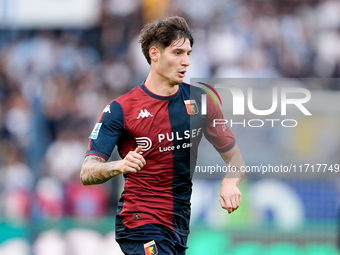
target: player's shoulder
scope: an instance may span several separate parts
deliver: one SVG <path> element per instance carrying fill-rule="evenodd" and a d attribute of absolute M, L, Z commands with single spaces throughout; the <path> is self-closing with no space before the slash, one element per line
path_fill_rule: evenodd
<path fill-rule="evenodd" d="M 130 103 L 131 105 L 131 100 L 135 100 L 134 101 L 138 100 L 138 90 L 139 86 L 132 89 L 128 92 L 112 100 L 108 103 L 103 111 L 104 115 L 108 115 L 105 113 L 110 113 L 114 112 L 118 114 L 118 113 L 122 114 L 124 111 L 123 109 L 129 106 Z"/>
<path fill-rule="evenodd" d="M 206 93 L 205 91 L 200 88 L 188 83 L 184 83 L 184 82 L 180 84 L 180 87 L 182 91 L 182 93 L 189 95 L 192 97 L 200 97 L 201 95 Z"/>
<path fill-rule="evenodd" d="M 204 90 L 203 91 L 200 87 L 187 83 L 184 82 L 179 85 L 183 88 L 182 89 L 191 91 L 193 93 L 205 93 Z"/>
<path fill-rule="evenodd" d="M 140 99 L 140 93 L 142 93 L 141 85 L 137 85 L 139 86 L 133 88 L 128 92 L 120 96 L 113 100 L 112 101 L 111 103 L 115 103 L 113 102 L 120 104 L 121 106 L 127 104 L 128 104 L 132 101 L 134 101 L 138 100 L 139 97 Z"/>

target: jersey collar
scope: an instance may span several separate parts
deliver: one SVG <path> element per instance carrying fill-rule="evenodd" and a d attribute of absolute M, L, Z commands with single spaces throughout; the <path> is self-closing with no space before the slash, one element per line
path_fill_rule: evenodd
<path fill-rule="evenodd" d="M 179 88 L 177 92 L 174 94 L 170 96 L 163 96 L 157 95 L 150 91 L 145 85 L 145 80 L 144 82 L 140 84 L 140 86 L 144 92 L 150 96 L 150 97 L 160 100 L 170 100 L 176 98 L 179 94 L 179 92 L 181 88 L 181 84 L 179 84 Z"/>

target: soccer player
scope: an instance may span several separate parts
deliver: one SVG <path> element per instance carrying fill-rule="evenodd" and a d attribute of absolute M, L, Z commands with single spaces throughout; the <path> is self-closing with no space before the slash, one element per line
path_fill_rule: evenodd
<path fill-rule="evenodd" d="M 201 97 L 204 91 L 183 82 L 187 69 L 190 64 L 189 57 L 194 41 L 190 30 L 184 18 L 174 16 L 158 20 L 145 26 L 141 31 L 140 40 L 143 52 L 150 66 L 150 71 L 145 81 L 133 90 L 109 103 L 103 111 L 91 134 L 87 153 L 81 171 L 81 182 L 86 185 L 101 184 L 120 174 L 124 174 L 125 180 L 124 190 L 118 204 L 116 223 L 116 239 L 124 253 L 130 255 L 161 254 L 185 255 L 187 237 L 189 232 L 190 200 L 192 189 L 192 174 L 195 168 L 198 146 L 203 133 L 221 155 L 227 164 L 239 168 L 245 165 L 233 135 L 227 126 L 219 125 L 213 127 L 213 119 L 223 119 L 221 111 L 207 95 L 207 114 L 201 114 Z M 241 193 L 238 187 L 241 177 L 223 178 L 219 199 L 222 207 L 230 213 L 237 209 L 241 202 Z M 111 153 L 116 144 L 122 160 L 108 162 Z"/>

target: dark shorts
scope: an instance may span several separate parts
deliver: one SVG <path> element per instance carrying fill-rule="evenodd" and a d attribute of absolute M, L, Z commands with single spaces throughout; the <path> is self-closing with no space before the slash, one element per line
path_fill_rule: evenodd
<path fill-rule="evenodd" d="M 162 225 L 156 224 L 149 224 L 132 229 L 126 228 L 122 231 L 116 231 L 116 239 L 125 255 L 185 255 L 185 251 L 188 247 L 186 246 L 187 240 L 187 236 L 183 236 L 168 228 Z"/>

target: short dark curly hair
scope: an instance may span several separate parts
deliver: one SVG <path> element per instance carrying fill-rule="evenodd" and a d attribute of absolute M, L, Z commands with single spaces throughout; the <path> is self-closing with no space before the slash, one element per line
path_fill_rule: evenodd
<path fill-rule="evenodd" d="M 141 43 L 142 51 L 147 60 L 150 65 L 151 61 L 149 53 L 149 49 L 153 46 L 159 47 L 160 49 L 164 49 L 169 46 L 173 42 L 181 38 L 187 38 L 190 42 L 191 47 L 193 46 L 194 40 L 190 29 L 185 19 L 181 17 L 175 16 L 170 17 L 162 18 L 155 21 L 151 23 L 145 25 L 141 32 L 139 42 Z"/>

